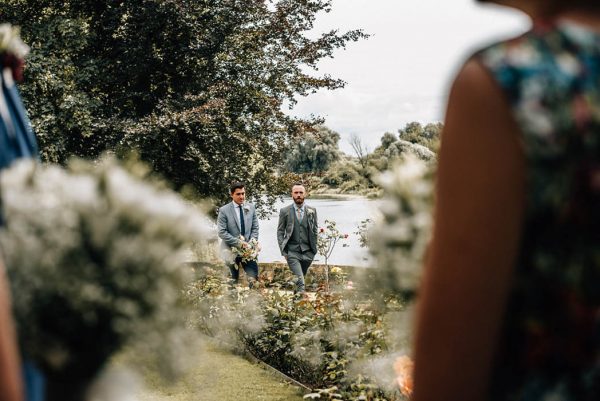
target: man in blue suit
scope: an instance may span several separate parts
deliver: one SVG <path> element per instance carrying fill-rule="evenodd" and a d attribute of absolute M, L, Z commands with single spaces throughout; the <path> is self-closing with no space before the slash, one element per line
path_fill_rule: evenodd
<path fill-rule="evenodd" d="M 258 220 L 253 204 L 245 202 L 246 193 L 244 183 L 240 182 L 234 182 L 230 187 L 231 202 L 221 207 L 219 210 L 217 221 L 218 235 L 221 240 L 221 256 L 228 265 L 230 269 L 232 281 L 237 284 L 239 277 L 239 265 L 243 268 L 246 273 L 249 285 L 251 288 L 258 278 L 258 263 L 254 260 L 252 261 L 242 262 L 240 257 L 235 257 L 231 249 L 233 247 L 240 247 L 242 241 L 258 240 L 259 231 Z"/>

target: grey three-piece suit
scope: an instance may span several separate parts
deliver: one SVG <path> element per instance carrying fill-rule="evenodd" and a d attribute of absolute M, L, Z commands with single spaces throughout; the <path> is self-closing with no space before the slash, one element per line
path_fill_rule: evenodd
<path fill-rule="evenodd" d="M 282 255 L 286 256 L 288 265 L 296 277 L 297 292 L 304 292 L 305 283 L 304 278 L 317 252 L 318 221 L 316 209 L 304 204 L 305 210 L 304 216 L 301 221 L 298 220 L 295 203 L 285 207 L 280 210 L 277 233 L 278 244 Z"/>

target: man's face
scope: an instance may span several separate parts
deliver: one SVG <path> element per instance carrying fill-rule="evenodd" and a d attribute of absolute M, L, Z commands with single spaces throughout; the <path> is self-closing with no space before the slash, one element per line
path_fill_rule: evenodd
<path fill-rule="evenodd" d="M 243 204 L 245 200 L 245 189 L 243 188 L 238 188 L 237 187 L 231 195 L 231 196 L 234 202 L 239 205 Z"/>
<path fill-rule="evenodd" d="M 304 201 L 305 197 L 305 187 L 301 185 L 294 185 L 292 189 L 292 197 L 294 201 L 297 205 L 302 205 Z"/>

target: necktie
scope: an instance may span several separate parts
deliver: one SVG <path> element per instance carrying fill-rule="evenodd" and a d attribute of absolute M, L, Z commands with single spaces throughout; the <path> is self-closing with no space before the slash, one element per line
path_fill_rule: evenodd
<path fill-rule="evenodd" d="M 300 221 L 301 223 L 302 217 L 302 212 L 301 208 L 297 208 L 297 215 L 298 221 Z"/>
<path fill-rule="evenodd" d="M 241 235 L 244 236 L 245 236 L 245 229 L 244 214 L 242 205 L 239 206 L 240 212 L 240 221 Z"/>

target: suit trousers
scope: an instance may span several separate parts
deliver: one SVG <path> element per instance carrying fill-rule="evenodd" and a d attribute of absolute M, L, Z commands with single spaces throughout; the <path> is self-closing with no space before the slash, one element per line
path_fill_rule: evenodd
<path fill-rule="evenodd" d="M 289 251 L 287 257 L 287 262 L 289 267 L 292 272 L 296 277 L 296 288 L 295 292 L 300 293 L 305 292 L 305 277 L 308 270 L 314 258 L 314 253 L 310 252 L 299 252 Z"/>
<path fill-rule="evenodd" d="M 258 273 L 259 269 L 256 261 L 249 261 L 245 263 L 241 262 L 241 258 L 237 257 L 235 263 L 229 265 L 232 280 L 237 283 L 239 279 L 239 271 L 236 267 L 236 263 L 239 267 L 240 263 L 247 276 L 249 283 L 250 287 L 252 287 L 253 283 L 252 281 L 258 280 Z"/>

